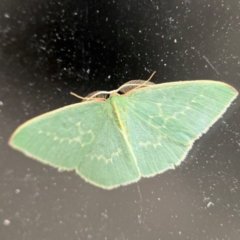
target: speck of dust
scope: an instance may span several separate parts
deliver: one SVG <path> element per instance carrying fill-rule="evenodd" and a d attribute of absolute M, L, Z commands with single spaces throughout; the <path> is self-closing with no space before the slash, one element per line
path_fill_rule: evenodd
<path fill-rule="evenodd" d="M 214 206 L 215 205 L 211 202 L 210 201 L 207 205 L 208 209 L 210 206 Z"/>
<path fill-rule="evenodd" d="M 6 219 L 3 221 L 3 225 L 5 226 L 9 226 L 11 224 L 10 220 Z"/>
<path fill-rule="evenodd" d="M 15 192 L 17 194 L 21 193 L 20 192 L 20 189 L 16 189 Z"/>

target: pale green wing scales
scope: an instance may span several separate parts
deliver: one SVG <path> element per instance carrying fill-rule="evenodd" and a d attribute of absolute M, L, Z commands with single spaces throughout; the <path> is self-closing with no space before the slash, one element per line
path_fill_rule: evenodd
<path fill-rule="evenodd" d="M 194 141 L 207 131 L 212 124 L 222 115 L 233 100 L 237 95 L 237 91 L 230 86 L 221 82 L 213 81 L 188 81 L 184 82 L 169 83 L 151 86 L 147 88 L 136 91 L 126 95 L 126 100 L 128 107 L 128 112 L 127 116 L 129 139 L 138 163 L 139 168 L 142 176 L 150 176 L 164 171 L 179 164 L 185 157 L 188 152 L 191 148 Z"/>
<path fill-rule="evenodd" d="M 112 187 L 131 182 L 136 181 L 140 178 L 139 172 L 133 158 L 125 144 L 120 132 L 117 127 L 112 115 L 112 111 L 109 111 L 109 105 L 105 102 L 92 102 L 90 103 L 83 103 L 71 105 L 42 115 L 27 122 L 18 128 L 13 135 L 10 141 L 11 146 L 23 152 L 27 155 L 43 162 L 62 169 L 70 170 L 77 169 L 77 172 L 87 181 L 99 186 L 106 188 Z"/>
<path fill-rule="evenodd" d="M 135 182 L 141 178 L 137 163 L 131 151 L 131 148 L 126 141 L 123 136 L 117 123 L 116 117 L 111 106 L 107 100 L 103 105 L 105 109 L 104 114 L 104 119 L 103 123 L 98 131 L 98 136 L 96 136 L 95 141 L 91 145 L 91 149 L 83 156 L 82 154 L 82 160 L 77 167 L 77 172 L 81 176 L 87 181 L 91 182 L 95 185 L 106 188 L 112 188 L 116 187 L 120 185 L 125 185 L 130 183 Z"/>
<path fill-rule="evenodd" d="M 75 169 L 85 180 L 97 186 L 108 189 L 131 183 L 139 180 L 141 176 L 148 177 L 172 168 L 183 160 L 192 146 L 194 141 L 202 135 L 224 112 L 237 95 L 237 91 L 229 85 L 220 82 L 199 80 L 152 85 L 148 84 L 144 88 L 144 82 L 140 84 L 139 88 L 133 89 L 128 83 L 123 85 L 125 89 L 130 88 L 123 94 L 118 94 L 118 90 L 108 92 L 102 91 L 98 94 L 109 95 L 108 99 L 101 99 L 95 100 L 90 96 L 86 102 L 75 104 L 44 114 L 25 123 L 14 132 L 9 142 L 11 146 L 40 161 L 62 169 L 71 170 Z"/>

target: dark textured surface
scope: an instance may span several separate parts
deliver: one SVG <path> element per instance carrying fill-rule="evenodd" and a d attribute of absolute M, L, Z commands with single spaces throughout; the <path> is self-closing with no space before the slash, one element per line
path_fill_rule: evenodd
<path fill-rule="evenodd" d="M 240 175 L 240 120 L 239 97 L 224 116 L 196 143 L 184 162 L 176 169 L 149 179 L 144 179 L 137 183 L 110 191 L 104 191 L 86 183 L 72 172 L 60 172 L 26 157 L 10 148 L 7 144 L 8 138 L 17 126 L 30 118 L 65 105 L 79 101 L 68 94 L 72 91 L 82 95 L 98 89 L 112 90 L 130 79 L 147 79 L 152 71 L 158 71 L 153 80 L 157 83 L 180 80 L 207 79 L 221 80 L 240 90 L 240 5 L 237 0 L 221 1 L 134 1 L 72 1 L 0 0 L 0 204 L 0 238 L 5 240 L 20 239 L 58 239 L 116 239 L 120 240 L 133 239 L 211 239 L 238 240 L 240 232 L 240 191 L 239 187 Z"/>

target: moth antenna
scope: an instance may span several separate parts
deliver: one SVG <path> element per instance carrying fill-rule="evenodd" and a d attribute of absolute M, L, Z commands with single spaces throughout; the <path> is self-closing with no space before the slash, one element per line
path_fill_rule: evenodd
<path fill-rule="evenodd" d="M 95 98 L 91 96 L 92 97 L 83 97 L 72 92 L 70 92 L 70 94 L 82 100 L 83 101 L 92 101 L 90 100 L 97 101 L 102 101 L 106 99 L 104 98 Z"/>
<path fill-rule="evenodd" d="M 70 92 L 70 94 L 82 100 L 85 100 L 86 98 L 76 94 L 72 92 Z"/>
<path fill-rule="evenodd" d="M 145 83 L 147 83 L 152 79 L 156 72 L 155 70 L 146 81 L 135 88 L 133 89 L 135 90 L 142 87 L 143 86 L 147 84 Z"/>
<path fill-rule="evenodd" d="M 147 79 L 145 83 L 149 82 L 153 77 L 156 73 L 156 71 L 155 71 L 150 75 L 149 79 Z"/>
<path fill-rule="evenodd" d="M 142 87 L 148 83 L 153 77 L 155 75 L 156 71 L 154 71 L 146 81 L 145 81 L 141 84 L 129 91 L 126 93 L 128 94 L 133 91 L 137 90 L 137 89 Z"/>

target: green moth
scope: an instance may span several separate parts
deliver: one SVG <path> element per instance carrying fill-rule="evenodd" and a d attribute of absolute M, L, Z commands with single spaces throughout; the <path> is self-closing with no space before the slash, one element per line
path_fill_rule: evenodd
<path fill-rule="evenodd" d="M 116 90 L 95 92 L 84 98 L 82 102 L 63 107 L 31 119 L 16 129 L 8 143 L 14 148 L 21 151 L 28 156 L 55 167 L 66 170 L 74 170 L 86 181 L 104 189 L 110 189 L 136 182 L 142 177 L 150 177 L 175 167 L 183 161 L 195 141 L 204 133 L 218 120 L 238 94 L 234 88 L 222 82 L 207 80 L 200 80 L 155 84 L 149 81 L 133 80 L 124 84 Z"/>

